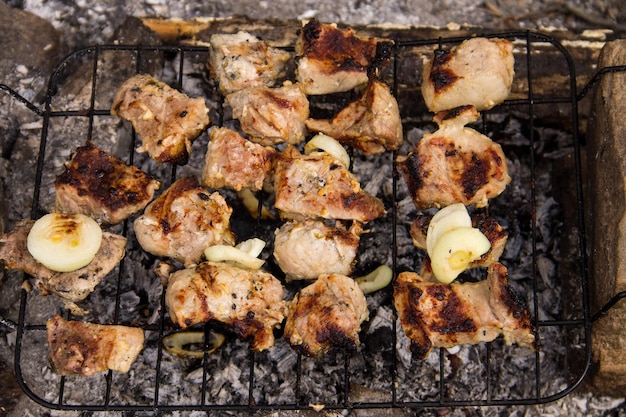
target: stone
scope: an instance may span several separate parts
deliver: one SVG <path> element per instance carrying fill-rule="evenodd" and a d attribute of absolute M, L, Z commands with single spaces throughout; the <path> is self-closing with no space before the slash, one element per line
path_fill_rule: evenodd
<path fill-rule="evenodd" d="M 46 78 L 54 65 L 58 62 L 66 51 L 59 32 L 47 21 L 29 12 L 11 7 L 4 2 L 0 2 L 0 45 L 0 80 L 16 90 L 17 85 L 12 85 L 12 81 L 24 77 L 24 73 L 28 72 L 27 76 L 42 76 Z M 20 77 L 12 76 L 16 71 L 20 73 Z"/>
<path fill-rule="evenodd" d="M 590 286 L 591 312 L 599 311 L 614 295 L 626 290 L 626 125 L 622 117 L 626 112 L 626 72 L 606 73 L 595 88 L 588 132 L 588 194 L 587 198 L 590 254 Z M 592 342 L 593 362 L 591 383 L 595 389 L 605 394 L 621 396 L 626 395 L 626 300 L 618 302 L 592 325 Z M 626 64 L 626 40 L 617 40 L 606 43 L 599 57 L 599 68 Z"/>

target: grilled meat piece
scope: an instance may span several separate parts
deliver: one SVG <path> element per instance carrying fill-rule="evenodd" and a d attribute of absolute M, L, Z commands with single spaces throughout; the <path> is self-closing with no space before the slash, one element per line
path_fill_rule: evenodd
<path fill-rule="evenodd" d="M 139 328 L 120 325 L 105 325 L 74 321 L 66 321 L 58 314 L 47 321 L 47 338 L 50 351 L 50 357 L 56 371 L 62 375 L 70 375 L 75 374 L 87 376 L 110 370 L 127 373 L 143 348 L 144 342 L 144 331 Z"/>
<path fill-rule="evenodd" d="M 239 120 L 241 129 L 248 135 L 251 141 L 265 145 L 276 145 L 284 142 L 295 145 L 303 141 L 307 132 L 305 124 L 305 120 L 309 117 L 309 102 L 298 83 L 294 84 L 286 84 L 281 87 L 273 88 L 262 86 L 239 90 L 226 96 L 225 104 L 231 107 L 233 112 L 233 117 Z"/>
<path fill-rule="evenodd" d="M 54 294 L 66 300 L 76 302 L 85 299 L 95 288 L 118 264 L 125 255 L 126 238 L 107 232 L 103 232 L 101 245 L 93 260 L 87 265 L 77 270 L 70 272 L 60 272 L 52 271 L 35 260 L 27 249 L 27 238 L 35 220 L 21 220 L 11 232 L 0 236 L 0 260 L 4 261 L 6 268 L 20 270 L 34 277 L 36 286 L 40 291 L 42 295 Z"/>
<path fill-rule="evenodd" d="M 136 167 L 127 165 L 122 161 L 97 147 L 90 141 L 85 145 L 77 148 L 70 162 L 65 165 L 65 169 L 55 180 L 56 211 L 75 214 L 84 214 L 93 218 L 102 224 L 110 225 L 119 223 L 134 214 L 143 210 L 152 199 L 156 190 L 160 187 L 160 182 L 153 178 Z"/>
<path fill-rule="evenodd" d="M 244 88 L 262 86 L 274 86 L 279 78 L 284 76 L 286 66 L 291 57 L 289 52 L 270 46 L 265 42 L 246 32 L 241 31 L 235 34 L 213 34 L 210 39 L 209 58 L 207 64 L 211 77 L 217 81 L 220 92 L 225 95 Z"/>
<path fill-rule="evenodd" d="M 472 223 L 472 227 L 479 229 L 487 238 L 491 244 L 490 250 L 478 259 L 470 264 L 470 268 L 481 267 L 486 267 L 498 261 L 504 250 L 507 241 L 508 235 L 505 229 L 499 224 L 495 218 L 489 216 L 484 213 L 474 213 L 471 215 Z M 414 245 L 420 249 L 426 250 L 426 237 L 429 225 L 432 215 L 424 213 L 420 213 L 412 223 L 410 229 L 410 233 Z M 421 271 L 422 279 L 431 280 L 424 271 L 428 270 L 431 272 L 429 265 L 427 269 Z M 428 263 L 431 261 L 426 257 L 424 263 Z"/>
<path fill-rule="evenodd" d="M 465 344 L 475 344 L 492 341 L 502 334 L 507 344 L 516 344 L 536 350 L 535 329 L 531 322 L 529 313 L 516 296 L 507 285 L 507 268 L 499 263 L 494 263 L 488 268 L 487 279 L 476 283 L 458 283 L 446 284 L 424 281 L 418 274 L 410 272 L 401 272 L 394 284 L 394 303 L 402 328 L 411 342 L 411 351 L 422 359 L 427 357 L 432 348 L 443 347 L 447 348 Z"/>
<path fill-rule="evenodd" d="M 146 152 L 155 160 L 160 163 L 165 163 L 169 162 L 182 165 L 187 163 L 191 149 L 192 142 L 202 133 L 209 124 L 210 120 L 205 102 L 202 97 L 191 98 L 149 75 L 141 74 L 128 79 L 117 91 L 111 109 L 111 114 L 119 116 L 131 122 L 142 142 L 137 151 Z"/>
<path fill-rule="evenodd" d="M 269 273 L 262 270 L 243 269 L 226 263 L 203 262 L 196 266 L 174 272 L 170 275 L 166 293 L 166 302 L 170 316 L 173 322 L 183 328 L 199 323 L 217 321 L 228 325 L 241 338 L 252 337 L 251 349 L 261 351 L 274 346 L 274 329 L 281 324 L 287 312 L 287 305 L 283 298 L 283 288 L 279 280 Z"/>
<path fill-rule="evenodd" d="M 302 84 L 304 92 L 308 95 L 317 95 L 348 91 L 358 86 L 365 85 L 368 81 L 370 75 L 375 74 L 389 62 L 393 49 L 393 41 L 384 39 L 371 38 L 367 39 L 357 37 L 351 28 L 344 30 L 338 29 L 335 24 L 324 24 L 313 19 L 304 25 L 296 42 L 295 48 L 297 59 L 296 79 Z"/>
<path fill-rule="evenodd" d="M 314 152 L 308 155 L 302 155 L 294 147 L 288 147 L 281 155 L 276 164 L 274 183 L 274 187 L 276 195 L 275 207 L 280 210 L 282 218 L 293 218 L 297 219 L 312 218 L 341 219 L 367 222 L 385 215 L 385 210 L 382 201 L 376 197 L 365 192 L 361 188 L 357 178 L 340 162 L 326 152 Z"/>
<path fill-rule="evenodd" d="M 314 357 L 318 357 L 326 353 L 332 348 L 341 348 L 349 350 L 353 350 L 360 345 L 359 334 L 361 323 L 369 318 L 369 313 L 365 296 L 354 280 L 349 277 L 338 274 L 324 275 L 319 277 L 315 282 L 300 290 L 295 296 L 290 305 L 289 312 L 285 325 L 284 336 L 295 350 L 303 354 Z"/>
<path fill-rule="evenodd" d="M 303 222 L 287 222 L 276 230 L 274 245 L 274 256 L 279 266 L 285 273 L 288 280 L 315 280 L 322 274 L 335 274 L 350 275 L 356 260 L 356 256 L 362 231 L 360 225 L 356 222 L 348 231 L 339 223 L 333 228 L 321 221 L 307 220 Z"/>
<path fill-rule="evenodd" d="M 428 108 L 433 112 L 437 112 L 465 105 L 473 105 L 479 110 L 489 109 L 505 100 L 509 94 L 514 76 L 514 66 L 513 45 L 510 41 L 503 39 L 490 39 L 478 37 L 466 40 L 459 45 L 449 50 L 435 50 L 433 58 L 424 59 L 423 73 L 422 94 Z"/>
<path fill-rule="evenodd" d="M 506 187 L 511 179 L 509 175 L 505 156 L 499 144 L 465 125 L 478 119 L 479 115 L 474 107 L 467 106 L 436 114 L 435 119 L 440 128 L 432 134 L 425 134 L 408 156 L 399 156 L 397 160 L 399 168 L 403 173 L 412 198 L 417 208 L 441 207 L 456 203 L 473 204 L 477 207 L 488 206 L 488 199 L 498 196 Z"/>
<path fill-rule="evenodd" d="M 248 188 L 256 191 L 262 189 L 265 180 L 272 167 L 273 162 L 277 154 L 273 149 L 256 144 L 242 137 L 236 132 L 227 128 L 214 127 L 211 131 L 202 174 L 202 184 L 212 188 L 230 187 L 238 191 L 244 188 Z"/>
<path fill-rule="evenodd" d="M 182 262 L 187 266 L 199 262 L 203 256 L 206 247 L 216 244 L 234 245 L 235 238 L 230 228 L 230 218 L 232 210 L 221 195 L 217 192 L 210 194 L 199 183 L 196 177 L 183 177 L 170 186 L 164 193 L 148 205 L 143 214 L 134 220 L 134 230 L 139 243 L 145 251 L 157 256 L 166 256 Z"/>
<path fill-rule="evenodd" d="M 344 108 L 330 120 L 307 119 L 306 124 L 309 130 L 323 133 L 334 138 L 343 144 L 357 148 L 367 155 L 379 154 L 387 150 L 395 150 L 399 148 L 403 140 L 402 125 L 397 101 L 385 83 L 372 79 L 361 97 Z"/>

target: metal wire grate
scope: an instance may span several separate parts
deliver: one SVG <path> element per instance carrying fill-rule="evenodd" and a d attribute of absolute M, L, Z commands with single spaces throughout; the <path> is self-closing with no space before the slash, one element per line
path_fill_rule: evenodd
<path fill-rule="evenodd" d="M 475 346 L 464 360 L 481 382 L 478 387 L 468 387 L 459 379 L 454 357 L 442 349 L 425 363 L 414 359 L 408 367 L 400 356 L 400 331 L 392 315 L 383 337 L 377 334 L 367 338 L 356 355 L 338 352 L 323 360 L 319 370 L 311 359 L 293 353 L 295 361 L 287 363 L 294 370 L 276 378 L 264 371 L 272 360 L 271 354 L 248 352 L 244 343 L 233 348 L 242 358 L 241 366 L 227 386 L 243 386 L 244 394 L 224 402 L 213 388 L 212 374 L 220 364 L 206 355 L 198 367 L 196 391 L 187 397 L 174 399 L 163 393 L 171 391 L 171 368 L 164 369 L 166 356 L 160 340 L 173 329 L 167 317 L 163 291 L 152 307 L 157 319 L 142 325 L 148 334 L 145 351 L 154 352 L 154 358 L 144 360 L 153 373 L 135 387 L 132 379 L 109 372 L 93 383 L 85 383 L 86 398 L 78 400 L 67 386 L 83 382 L 69 377 L 48 377 L 45 391 L 36 386 L 25 352 L 41 352 L 41 367 L 46 367 L 45 320 L 30 311 L 34 295 L 22 290 L 15 354 L 15 371 L 22 389 L 36 402 L 52 409 L 96 411 L 107 410 L 167 412 L 177 410 L 236 411 L 312 409 L 318 403 L 326 409 L 427 408 L 466 406 L 530 404 L 550 402 L 566 395 L 578 386 L 587 373 L 590 363 L 590 318 L 587 287 L 581 170 L 576 75 L 571 57 L 558 41 L 546 35 L 530 32 L 512 32 L 485 35 L 510 39 L 516 47 L 516 82 L 522 83 L 524 93 L 513 97 L 500 106 L 481 115 L 481 130 L 490 136 L 503 134 L 496 125 L 512 115 L 521 121 L 525 144 L 503 145 L 504 150 L 529 163 L 530 172 L 520 184 L 528 188 L 530 199 L 520 211 L 522 218 L 510 213 L 522 226 L 530 250 L 525 258 L 507 265 L 511 271 L 523 264 L 529 266 L 527 277 L 515 284 L 524 291 L 543 349 L 533 353 L 495 341 Z M 76 134 L 98 142 L 98 120 L 110 118 L 109 105 L 98 96 L 102 54 L 117 56 L 117 65 L 134 64 L 137 72 L 144 71 L 142 56 L 164 56 L 173 69 L 172 84 L 183 88 L 191 74 L 185 68 L 190 57 L 206 59 L 207 48 L 184 46 L 135 46 L 105 45 L 85 49 L 68 56 L 51 76 L 44 109 L 40 111 L 26 100 L 21 100 L 43 120 L 31 214 L 34 219 L 42 214 L 49 154 L 56 139 L 50 135 L 50 124 L 77 117 L 86 122 L 85 131 Z M 548 146 L 554 152 L 562 151 L 559 143 L 545 143 L 538 133 L 543 127 L 543 119 L 557 113 L 567 132 L 566 152 L 573 157 L 572 174 L 574 218 L 569 230 L 561 230 L 557 241 L 572 239 L 575 248 L 564 296 L 552 317 L 541 313 L 549 301 L 543 293 L 545 285 L 540 272 L 541 254 L 540 196 L 542 184 L 539 172 L 544 169 L 546 153 L 538 149 Z M 420 75 L 408 70 L 410 63 L 436 48 L 446 48 L 461 42 L 466 38 L 440 38 L 397 42 L 392 63 L 381 77 L 390 84 L 400 103 L 413 103 L 412 95 L 418 96 Z M 57 106 L 59 86 L 67 68 L 80 62 L 92 69 L 90 105 L 88 109 Z M 395 168 L 392 155 L 388 157 L 393 188 L 387 220 L 391 226 L 389 252 L 395 273 L 406 267 L 404 249 L 398 243 L 406 223 L 399 206 L 401 181 Z M 543 69 L 535 65 L 535 54 L 540 50 L 552 54 L 562 70 L 565 87 L 549 95 L 540 95 L 535 92 L 534 79 Z M 116 276 L 108 278 L 115 293 L 112 323 L 123 322 L 123 291 L 129 278 L 123 260 Z M 401 104 L 405 133 L 429 125 L 423 108 Z M 334 386 L 332 395 L 326 396 L 309 390 L 307 379 L 326 379 Z M 290 394 L 275 400 L 262 385 L 283 385 Z M 178 177 L 183 168 L 174 166 L 170 171 L 160 171 L 165 183 Z M 425 372 L 433 377 L 417 386 L 411 376 L 413 372 Z M 265 225 L 259 220 L 250 234 L 272 231 L 275 224 Z M 370 388 L 374 394 L 356 398 L 354 386 Z M 128 163 L 136 163 L 134 136 L 128 148 Z M 129 385 L 129 394 L 120 398 L 116 387 L 123 382 Z M 392 308 L 389 293 L 379 299 L 386 312 Z M 514 393 L 501 387 L 508 377 L 507 384 L 527 387 Z M 217 107 L 217 124 L 227 123 L 224 109 Z M 558 369 L 547 370 L 557 354 Z M 496 203 L 489 209 L 493 214 L 503 207 Z M 132 235 L 125 223 L 120 232 Z M 424 394 L 415 394 L 419 387 Z M 377 347 L 367 346 L 376 341 Z"/>

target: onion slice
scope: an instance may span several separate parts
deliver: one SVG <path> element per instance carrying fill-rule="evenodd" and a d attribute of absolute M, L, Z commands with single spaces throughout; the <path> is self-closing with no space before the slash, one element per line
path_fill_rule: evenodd
<path fill-rule="evenodd" d="M 225 342 L 225 335 L 213 332 L 208 333 L 208 340 L 205 344 L 205 333 L 201 331 L 180 331 L 169 334 L 162 339 L 163 347 L 171 354 L 184 357 L 203 358 L 205 351 L 208 355 L 214 352 Z M 198 348 L 192 349 L 193 345 Z"/>
<path fill-rule="evenodd" d="M 367 275 L 360 277 L 354 279 L 359 287 L 360 287 L 364 294 L 368 294 L 379 290 L 387 286 L 391 281 L 393 276 L 393 272 L 391 268 L 386 265 L 381 265 L 375 269 Z"/>
<path fill-rule="evenodd" d="M 207 260 L 213 262 L 229 262 L 241 267 L 252 269 L 258 269 L 263 265 L 265 261 L 257 257 L 260 253 L 265 245 L 265 242 L 260 239 L 249 239 L 253 242 L 246 241 L 241 243 L 236 247 L 225 245 L 214 245 L 206 248 L 204 253 Z"/>
<path fill-rule="evenodd" d="M 34 259 L 51 270 L 59 272 L 69 272 L 77 270 L 87 265 L 93 260 L 101 245 L 102 239 L 102 229 L 96 221 L 86 215 L 80 214 L 49 213 L 37 220 L 33 225 L 27 237 L 27 249 Z"/>
<path fill-rule="evenodd" d="M 304 149 L 306 156 L 318 148 L 330 154 L 345 165 L 346 169 L 350 167 L 350 158 L 344 147 L 335 139 L 327 135 L 318 132 L 305 146 Z"/>

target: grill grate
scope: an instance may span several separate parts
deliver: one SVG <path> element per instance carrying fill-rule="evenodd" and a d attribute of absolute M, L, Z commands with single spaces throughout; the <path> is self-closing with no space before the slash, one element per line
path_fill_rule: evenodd
<path fill-rule="evenodd" d="M 518 170 L 524 203 L 512 213 L 505 199 L 515 199 L 515 195 L 494 200 L 489 213 L 503 218 L 523 242 L 508 243 L 522 247 L 513 258 L 503 260 L 512 274 L 511 285 L 526 298 L 542 347 L 538 353 L 504 345 L 501 340 L 461 349 L 466 353 L 454 355 L 442 348 L 424 361 L 406 361 L 401 331 L 393 316 L 389 289 L 376 294 L 370 307 L 374 309 L 373 320 L 384 322 L 378 330 L 369 322 L 361 349 L 354 354 L 336 352 L 317 362 L 292 352 L 283 356 L 248 351 L 244 342 L 228 340 L 230 360 L 206 356 L 195 365 L 179 360 L 178 370 L 159 341 L 174 329 L 166 315 L 164 292 L 147 296 L 148 317 L 138 321 L 146 331 L 146 346 L 139 359 L 146 375 L 108 373 L 88 378 L 61 377 L 49 372 L 42 377 L 34 377 L 31 370 L 48 368 L 45 341 L 45 318 L 37 314 L 34 294 L 22 290 L 15 353 L 15 371 L 21 387 L 34 401 L 52 409 L 95 411 L 103 410 L 144 411 L 204 410 L 213 412 L 310 409 L 317 403 L 326 409 L 421 408 L 548 403 L 564 396 L 577 387 L 587 373 L 590 363 L 590 320 L 587 290 L 579 130 L 578 125 L 578 102 L 586 92 L 577 96 L 576 77 L 571 57 L 559 42 L 548 36 L 530 32 L 511 32 L 486 35 L 510 39 L 516 46 L 516 82 L 523 84 L 522 92 L 496 108 L 482 114 L 479 129 L 496 140 L 512 135 L 506 128 L 511 119 L 519 120 L 521 142 L 502 142 L 507 158 L 528 165 L 530 171 Z M 169 69 L 170 83 L 186 90 L 185 86 L 202 84 L 201 75 L 188 69 L 188 62 L 206 59 L 207 49 L 199 46 L 134 46 L 106 45 L 84 49 L 67 57 L 52 75 L 43 112 L 25 100 L 21 100 L 43 120 L 31 216 L 40 217 L 49 201 L 50 178 L 59 171 L 49 165 L 55 140 L 54 127 L 75 118 L 85 122 L 76 136 L 99 143 L 101 121 L 112 119 L 98 84 L 103 77 L 101 56 L 134 64 L 137 72 L 145 71 L 145 56 L 163 56 Z M 400 104 L 406 136 L 432 128 L 430 117 L 412 96 L 419 97 L 419 77 L 409 66 L 434 49 L 458 44 L 466 38 L 441 38 L 397 42 L 393 61 L 381 76 L 391 85 Z M 418 267 L 418 254 L 404 245 L 408 209 L 402 202 L 407 193 L 393 164 L 394 154 L 383 156 L 392 188 L 386 201 L 390 215 L 379 224 L 375 222 L 365 244 L 379 245 L 380 253 L 357 267 L 364 271 L 373 263 L 390 262 L 395 272 Z M 132 229 L 125 223 L 118 232 L 129 236 L 130 251 L 104 289 L 115 294 L 113 310 L 109 316 L 97 315 L 103 309 L 92 305 L 94 321 L 127 324 L 126 296 L 138 264 L 149 277 L 150 260 L 140 256 L 132 258 L 132 251 L 140 251 L 132 239 Z M 545 260 L 544 229 L 542 209 L 557 209 L 556 245 L 568 239 L 575 244 L 569 266 L 559 265 L 558 271 L 568 268 L 567 285 L 558 283 L 563 272 L 553 273 L 560 299 L 554 307 L 542 267 Z M 564 221 L 558 204 L 545 204 L 556 190 L 545 190 L 544 171 L 549 171 L 560 154 L 572 155 L 573 222 Z M 89 109 L 58 105 L 60 84 L 68 67 L 85 64 L 93 71 Z M 562 69 L 566 87 L 547 95 L 536 94 L 535 79 L 542 70 L 533 62 L 537 51 L 552 53 Z M 559 116 L 567 136 L 564 144 L 540 134 L 551 126 L 543 120 Z M 187 167 L 151 167 L 165 184 L 184 174 Z M 270 236 L 276 225 L 258 221 L 238 233 Z M 134 134 L 127 148 L 127 162 L 143 166 L 149 163 L 134 153 Z M 212 121 L 225 126 L 233 121 L 219 104 Z M 176 395 L 176 382 L 195 385 L 195 391 Z M 317 392 L 308 382 L 320 379 L 331 394 Z M 240 395 L 223 399 L 224 390 L 242 391 Z M 469 387 L 466 373 L 472 373 L 478 384 Z M 328 104 L 312 100 L 312 104 L 323 111 Z M 237 361 L 237 373 L 223 369 Z M 354 165 L 367 168 L 367 158 Z M 373 241 L 386 231 L 382 244 Z M 519 280 L 511 271 L 521 270 Z M 83 384 L 83 393 L 75 391 Z M 217 97 L 213 90 L 205 93 Z"/>

